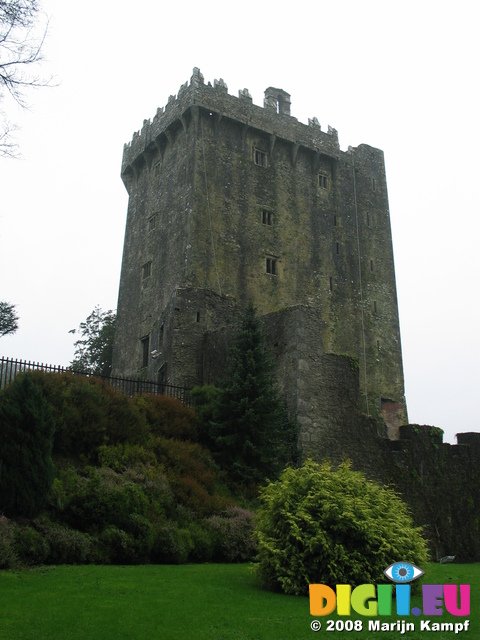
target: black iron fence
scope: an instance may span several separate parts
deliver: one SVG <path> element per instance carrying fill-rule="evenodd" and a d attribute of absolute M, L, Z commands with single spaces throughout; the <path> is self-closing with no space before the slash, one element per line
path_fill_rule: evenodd
<path fill-rule="evenodd" d="M 164 395 L 179 399 L 185 406 L 190 406 L 190 389 L 183 387 L 155 382 L 150 380 L 94 375 L 89 373 L 78 371 L 74 371 L 68 367 L 56 366 L 28 361 L 17 360 L 3 357 L 0 360 L 0 390 L 12 382 L 19 373 L 36 370 L 50 373 L 79 375 L 89 377 L 97 377 L 106 381 L 115 389 L 124 393 L 129 396 L 147 394 Z"/>

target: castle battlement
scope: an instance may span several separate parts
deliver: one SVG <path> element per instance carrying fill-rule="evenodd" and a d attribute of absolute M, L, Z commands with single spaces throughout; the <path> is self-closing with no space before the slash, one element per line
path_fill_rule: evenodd
<path fill-rule="evenodd" d="M 165 107 L 159 108 L 153 120 L 144 120 L 142 129 L 134 133 L 131 142 L 124 144 L 121 175 L 131 171 L 135 176 L 143 164 L 148 164 L 157 151 L 161 154 L 166 143 L 174 137 L 174 131 L 180 127 L 186 132 L 200 109 L 207 111 L 217 119 L 226 118 L 234 120 L 245 128 L 266 132 L 272 137 L 271 144 L 278 138 L 291 144 L 294 158 L 300 146 L 314 153 L 328 156 L 337 160 L 340 154 L 340 149 L 337 130 L 329 126 L 327 132 L 322 131 L 319 120 L 315 117 L 309 120 L 307 125 L 299 122 L 296 118 L 290 115 L 290 95 L 283 90 L 270 87 L 265 90 L 264 107 L 254 105 L 248 89 L 239 90 L 238 97 L 229 94 L 227 85 L 223 79 L 215 80 L 213 86 L 209 83 L 205 84 L 203 76 L 198 68 L 194 68 L 190 83 L 183 84 L 176 95 L 171 95 Z"/>

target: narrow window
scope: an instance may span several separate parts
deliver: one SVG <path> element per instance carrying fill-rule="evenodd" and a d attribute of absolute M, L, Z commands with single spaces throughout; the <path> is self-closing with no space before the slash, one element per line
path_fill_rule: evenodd
<path fill-rule="evenodd" d="M 318 186 L 323 189 L 327 189 L 328 187 L 328 176 L 324 174 L 319 174 L 318 177 Z"/>
<path fill-rule="evenodd" d="M 339 244 L 340 243 L 336 242 L 336 253 L 338 256 L 339 252 Z"/>
<path fill-rule="evenodd" d="M 374 270 L 373 264 L 373 260 L 370 260 L 370 271 L 373 272 Z"/>
<path fill-rule="evenodd" d="M 334 214 L 334 226 L 337 226 L 337 215 Z"/>
<path fill-rule="evenodd" d="M 159 344 L 160 348 L 163 344 L 164 334 L 164 324 L 162 324 L 159 331 Z"/>
<path fill-rule="evenodd" d="M 381 349 L 380 341 L 378 339 L 377 341 L 377 351 L 380 351 Z"/>
<path fill-rule="evenodd" d="M 264 167 L 268 166 L 267 165 L 267 156 L 266 152 L 263 151 L 256 148 L 254 148 L 254 160 L 255 164 Z"/>
<path fill-rule="evenodd" d="M 201 315 L 199 311 L 197 311 L 196 316 L 196 322 L 199 323 L 201 318 Z"/>
<path fill-rule="evenodd" d="M 142 279 L 144 279 L 144 280 L 151 276 L 151 265 L 152 265 L 151 261 L 146 263 L 142 266 Z"/>
<path fill-rule="evenodd" d="M 368 212 L 367 213 L 367 226 L 370 227 L 370 216 Z"/>
<path fill-rule="evenodd" d="M 331 276 L 329 279 L 329 283 L 330 291 L 334 290 L 333 289 L 333 279 Z"/>
<path fill-rule="evenodd" d="M 373 304 L 374 309 L 374 313 L 377 314 L 377 303 L 375 300 Z"/>
<path fill-rule="evenodd" d="M 272 258 L 266 258 L 266 273 L 273 275 L 276 275 L 276 259 Z"/>
<path fill-rule="evenodd" d="M 271 211 L 266 210 L 262 210 L 262 223 L 265 225 L 271 226 L 273 222 L 273 215 Z"/>
<path fill-rule="evenodd" d="M 149 336 L 147 336 L 141 339 L 142 357 L 142 368 L 144 368 L 148 366 L 149 360 L 149 348 L 150 341 Z"/>
<path fill-rule="evenodd" d="M 148 220 L 148 231 L 150 232 L 154 230 L 156 226 L 156 215 L 152 215 Z"/>
<path fill-rule="evenodd" d="M 376 191 L 376 182 L 375 178 L 372 178 L 372 190 L 375 191 Z"/>

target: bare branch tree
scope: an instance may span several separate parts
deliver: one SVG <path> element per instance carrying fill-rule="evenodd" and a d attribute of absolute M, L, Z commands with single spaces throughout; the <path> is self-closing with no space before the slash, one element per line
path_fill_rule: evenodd
<path fill-rule="evenodd" d="M 41 27 L 42 20 L 39 0 L 0 0 L 0 102 L 9 96 L 21 107 L 26 108 L 25 89 L 32 87 L 48 86 L 51 81 L 43 79 L 35 73 L 37 65 L 42 59 L 42 50 L 48 27 L 48 21 Z M 12 137 L 12 132 L 17 129 L 5 120 L 1 125 L 0 140 L 0 156 L 9 157 L 17 157 L 17 146 Z"/>

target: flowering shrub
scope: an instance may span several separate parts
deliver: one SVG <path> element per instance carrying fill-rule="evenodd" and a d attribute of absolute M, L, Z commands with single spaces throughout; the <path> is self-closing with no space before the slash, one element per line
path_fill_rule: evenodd
<path fill-rule="evenodd" d="M 216 515 L 212 516 L 206 520 L 206 525 L 213 535 L 214 543 L 213 560 L 220 562 L 245 562 L 253 559 L 256 549 L 256 545 L 254 535 L 254 512 L 235 506 L 227 509 L 222 516 Z"/>
<path fill-rule="evenodd" d="M 135 398 L 135 402 L 145 419 L 151 434 L 182 440 L 198 441 L 198 436 L 197 423 L 195 413 L 193 410 L 183 405 L 180 400 L 166 396 L 160 395 L 152 395 L 148 394 Z"/>
<path fill-rule="evenodd" d="M 218 470 L 208 450 L 197 443 L 183 442 L 158 436 L 152 445 L 158 460 L 164 468 L 177 501 L 191 509 L 196 514 L 201 517 L 223 510 L 231 501 L 215 491 L 218 483 Z"/>

